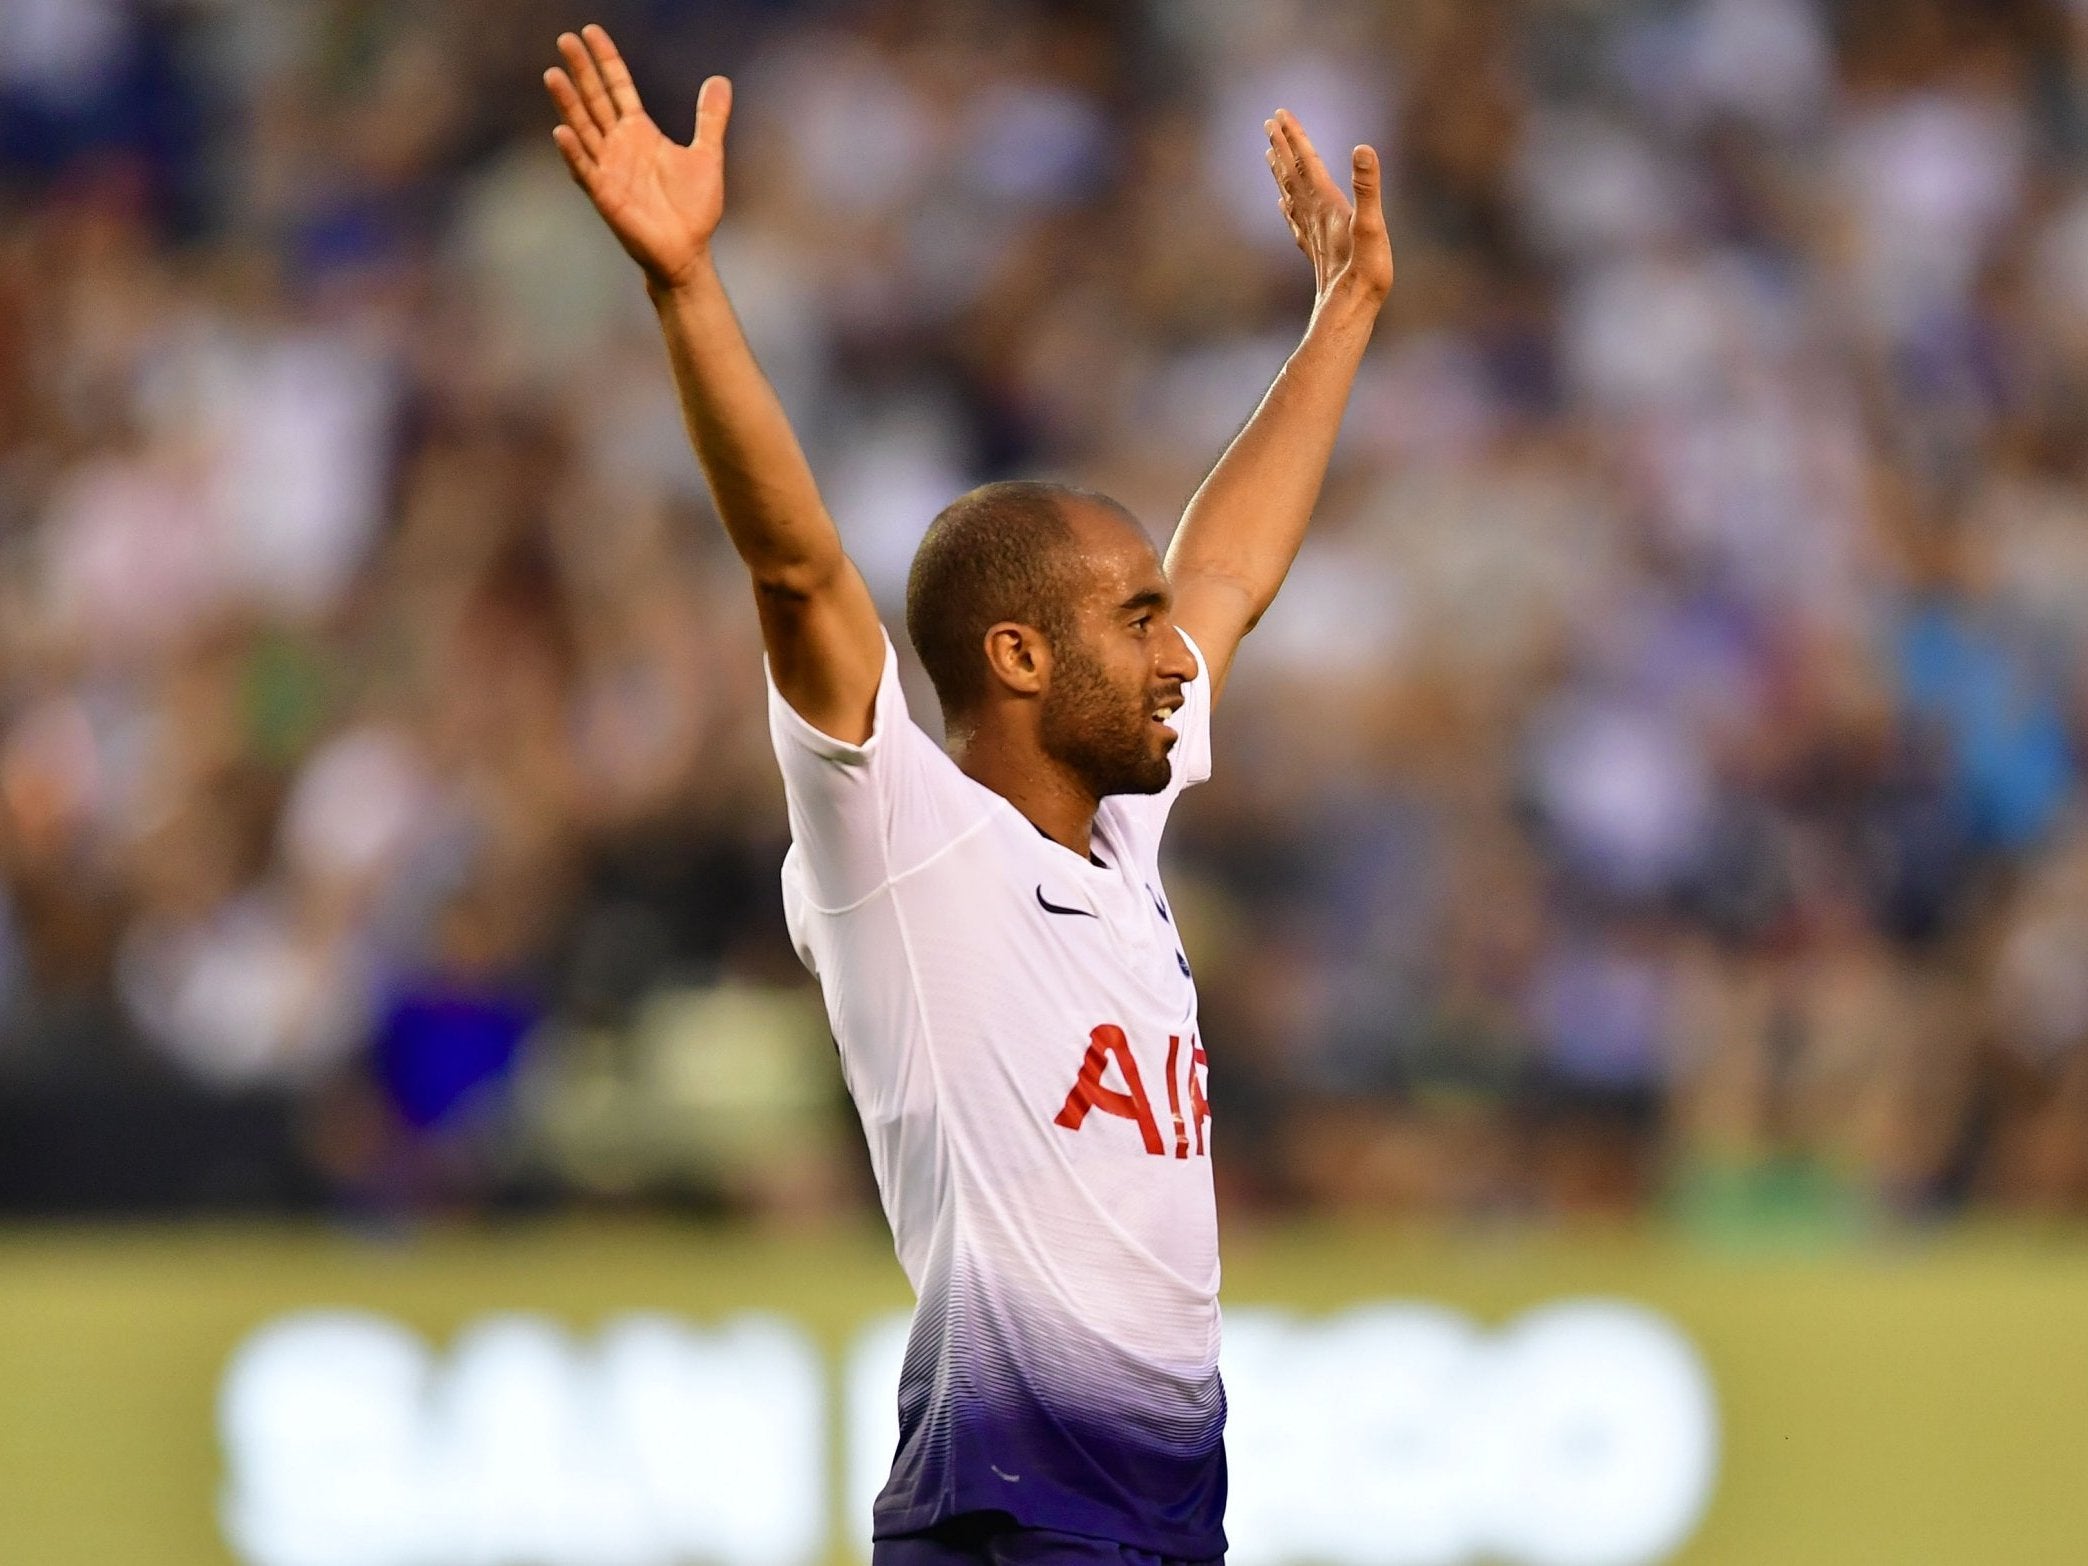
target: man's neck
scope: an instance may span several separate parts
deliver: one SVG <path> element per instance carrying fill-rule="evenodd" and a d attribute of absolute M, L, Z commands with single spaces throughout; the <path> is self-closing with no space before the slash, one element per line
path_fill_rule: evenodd
<path fill-rule="evenodd" d="M 977 730 L 957 740 L 951 752 L 962 772 L 1006 799 L 1047 838 L 1086 858 L 1091 858 L 1092 827 L 1099 800 L 1063 766 L 1025 747 L 1019 751 Z"/>

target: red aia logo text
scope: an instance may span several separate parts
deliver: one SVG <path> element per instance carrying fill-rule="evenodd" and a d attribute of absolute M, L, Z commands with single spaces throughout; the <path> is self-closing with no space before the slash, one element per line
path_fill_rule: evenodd
<path fill-rule="evenodd" d="M 1167 1149 L 1147 1096 L 1129 1043 L 1121 1027 L 1105 1024 L 1094 1028 L 1079 1075 L 1053 1123 L 1070 1130 L 1079 1130 L 1092 1110 L 1137 1123 L 1147 1153 L 1166 1157 Z M 1208 1060 L 1201 1046 L 1192 1040 L 1184 1067 L 1181 1038 L 1169 1036 L 1165 1083 L 1173 1130 L 1173 1156 L 1181 1160 L 1190 1157 L 1193 1126 L 1195 1155 L 1206 1156 L 1205 1125 L 1211 1116 L 1203 1085 Z M 1121 1090 L 1105 1085 L 1102 1077 L 1113 1057 L 1125 1087 Z M 1183 1115 L 1185 1094 L 1189 1116 Z"/>

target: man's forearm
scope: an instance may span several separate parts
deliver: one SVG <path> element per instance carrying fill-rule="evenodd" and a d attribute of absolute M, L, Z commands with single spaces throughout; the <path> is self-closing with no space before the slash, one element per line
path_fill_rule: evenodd
<path fill-rule="evenodd" d="M 844 564 L 841 541 L 779 399 L 755 359 L 714 268 L 706 263 L 675 289 L 649 288 L 662 327 L 686 426 L 725 529 L 758 585 L 790 591 L 813 589 Z"/>
<path fill-rule="evenodd" d="M 1325 475 L 1353 383 L 1378 313 L 1378 301 L 1336 290 L 1320 302 L 1302 340 L 1255 411 L 1190 502 L 1171 542 L 1167 562 L 1170 579 L 1221 582 L 1238 592 L 1243 630 L 1251 626 L 1273 599 L 1302 542 Z"/>

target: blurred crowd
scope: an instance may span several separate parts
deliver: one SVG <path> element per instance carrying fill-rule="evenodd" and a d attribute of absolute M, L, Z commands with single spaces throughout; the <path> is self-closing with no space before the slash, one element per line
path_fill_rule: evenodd
<path fill-rule="evenodd" d="M 1325 148 L 1380 147 L 1400 276 L 1303 556 L 1239 662 L 1218 727 L 1216 777 L 1177 813 L 1170 880 L 1197 966 L 1230 1202 L 1466 1216 L 1662 1210 L 1716 1226 L 2088 1204 L 2088 3 L 2054 0 L 606 0 L 592 17 L 548 0 L 0 0 L 0 1092 L 19 1126 L 85 1125 L 37 1106 L 88 1103 L 98 1158 L 177 1158 L 184 1139 L 126 1133 L 148 1103 L 264 1105 L 319 1202 L 389 1210 L 521 1200 L 650 1198 L 791 1217 L 864 1203 L 868 1188 L 817 1001 L 783 934 L 777 874 L 785 837 L 750 602 L 688 454 L 639 280 L 559 166 L 539 77 L 561 28 L 608 22 L 664 128 L 686 136 L 704 73 L 739 84 L 721 267 L 866 575 L 894 618 L 914 540 L 945 500 L 993 476 L 1061 476 L 1118 495 L 1161 536 L 1302 330 L 1310 290 L 1261 165 L 1262 119 L 1288 106 Z"/>

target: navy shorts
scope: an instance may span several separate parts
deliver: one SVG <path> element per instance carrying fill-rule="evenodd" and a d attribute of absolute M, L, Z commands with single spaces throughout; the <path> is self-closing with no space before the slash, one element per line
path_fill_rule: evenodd
<path fill-rule="evenodd" d="M 1022 1527 L 1002 1512 L 959 1517 L 926 1532 L 879 1540 L 873 1544 L 872 1566 L 1223 1566 L 1223 1557 L 1197 1561 L 1182 1560 L 1088 1536 Z"/>

